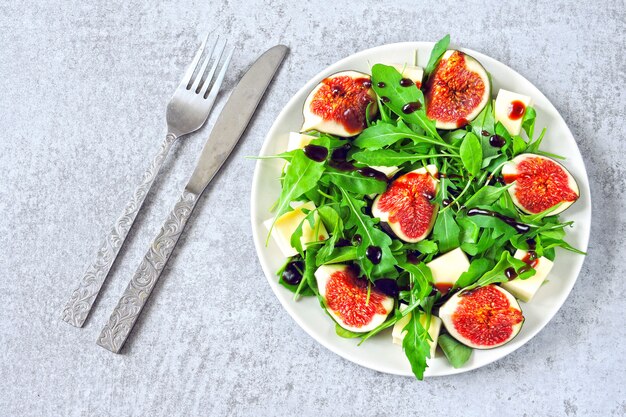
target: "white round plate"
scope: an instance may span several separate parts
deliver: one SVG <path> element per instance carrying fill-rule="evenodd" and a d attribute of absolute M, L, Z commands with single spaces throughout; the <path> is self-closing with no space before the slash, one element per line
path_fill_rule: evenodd
<path fill-rule="evenodd" d="M 390 329 L 357 346 L 358 340 L 341 338 L 335 334 L 335 324 L 320 307 L 315 297 L 307 297 L 294 302 L 292 293 L 278 284 L 276 272 L 285 261 L 273 239 L 266 248 L 265 241 L 268 233 L 262 222 L 273 216 L 269 210 L 279 195 L 280 187 L 279 179 L 282 163 L 279 159 L 258 160 L 254 174 L 251 199 L 251 219 L 255 245 L 262 267 L 270 285 L 280 302 L 298 324 L 310 335 L 324 346 L 339 355 L 360 365 L 382 372 L 412 376 L 410 366 L 400 346 L 392 344 Z M 575 221 L 574 227 L 568 230 L 567 241 L 576 247 L 586 251 L 590 232 L 591 208 L 588 179 L 582 158 L 574 138 L 558 111 L 534 85 L 509 67 L 481 53 L 460 48 L 465 52 L 478 59 L 492 76 L 494 98 L 500 87 L 531 96 L 537 111 L 536 133 L 545 126 L 548 130 L 541 149 L 565 156 L 564 164 L 578 181 L 581 194 L 579 201 L 561 215 L 562 219 Z M 491 350 L 475 350 L 469 361 L 460 369 L 452 368 L 440 351 L 429 362 L 425 376 L 447 375 L 468 371 L 486 365 L 507 355 L 526 343 L 541 330 L 556 313 L 569 294 L 581 269 L 585 257 L 560 249 L 548 281 L 539 291 L 530 304 L 521 303 L 526 321 L 518 336 L 508 344 Z M 303 122 L 302 107 L 306 97 L 316 84 L 329 75 L 342 70 L 354 70 L 370 73 L 371 66 L 376 63 L 413 63 L 416 50 L 419 66 L 425 67 L 433 44 L 428 42 L 408 42 L 380 46 L 357 53 L 330 66 L 318 74 L 297 92 L 282 110 L 266 137 L 260 155 L 267 156 L 285 151 L 289 132 L 298 131 Z"/>

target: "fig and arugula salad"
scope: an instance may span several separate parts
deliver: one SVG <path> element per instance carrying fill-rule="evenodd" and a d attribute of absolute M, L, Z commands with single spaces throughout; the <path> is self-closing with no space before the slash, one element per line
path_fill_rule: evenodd
<path fill-rule="evenodd" d="M 294 300 L 307 296 L 316 297 L 341 338 L 359 338 L 361 343 L 391 327 L 391 342 L 400 345 L 416 377 L 421 379 L 438 345 L 453 368 L 461 367 L 470 359 L 473 349 L 493 349 L 510 341 L 519 333 L 525 319 L 520 301 L 528 304 L 546 281 L 558 248 L 584 254 L 563 240 L 572 221 L 562 221 L 557 215 L 577 201 L 580 193 L 576 181 L 562 163 L 562 157 L 540 150 L 547 131 L 535 129 L 536 111 L 529 96 L 508 90 L 492 91 L 490 75 L 477 60 L 462 51 L 449 49 L 449 35 L 435 44 L 426 68 L 399 63 L 375 63 L 370 74 L 347 70 L 328 76 L 311 91 L 303 107 L 304 123 L 300 132 L 291 132 L 287 150 L 272 157 L 286 160 L 280 180 L 281 193 L 273 208 L 274 216 L 266 222 L 267 229 L 287 260 L 277 273 L 279 283 L 294 293 Z"/>

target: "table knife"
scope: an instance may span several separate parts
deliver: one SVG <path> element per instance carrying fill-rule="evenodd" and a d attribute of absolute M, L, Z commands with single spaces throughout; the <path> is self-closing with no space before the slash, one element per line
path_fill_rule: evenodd
<path fill-rule="evenodd" d="M 214 125 L 191 177 L 185 188 L 144 257 L 97 340 L 98 345 L 115 353 L 119 353 L 157 282 L 199 198 L 232 151 L 245 130 L 259 103 L 288 50 L 287 46 L 277 45 L 267 51 L 252 65 L 239 82 L 231 94 Z"/>

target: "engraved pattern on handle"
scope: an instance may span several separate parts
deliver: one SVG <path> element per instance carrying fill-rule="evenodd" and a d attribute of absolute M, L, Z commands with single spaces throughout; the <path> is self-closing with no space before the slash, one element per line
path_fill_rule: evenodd
<path fill-rule="evenodd" d="M 107 325 L 103 329 L 97 340 L 97 344 L 115 353 L 119 352 L 132 329 L 143 308 L 162 272 L 197 202 L 198 195 L 185 190 L 180 197 L 142 261 L 114 310 Z"/>
<path fill-rule="evenodd" d="M 118 218 L 100 246 L 95 259 L 88 267 L 81 279 L 78 287 L 74 290 L 63 311 L 62 319 L 73 326 L 82 327 L 112 266 L 117 255 L 154 181 L 159 172 L 172 145 L 177 137 L 170 132 L 162 143 L 158 152 L 153 159 L 149 167 L 144 173 L 140 184 L 136 189 L 131 199 L 127 204 L 122 215 Z"/>

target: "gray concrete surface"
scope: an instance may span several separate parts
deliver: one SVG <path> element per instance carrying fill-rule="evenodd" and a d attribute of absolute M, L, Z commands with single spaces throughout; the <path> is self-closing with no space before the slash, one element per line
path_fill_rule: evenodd
<path fill-rule="evenodd" d="M 0 417 L 25 416 L 378 415 L 622 416 L 626 414 L 624 306 L 626 152 L 624 55 L 626 10 L 625 1 L 601 2 L 529 1 L 505 6 L 499 0 L 462 5 L 452 1 L 430 2 L 244 1 L 36 1 L 13 0 L 0 3 L 0 172 Z M 256 154 L 271 123 L 291 95 L 309 78 L 338 59 L 374 45 L 409 40 L 435 40 L 448 31 L 456 43 L 487 54 L 510 65 L 538 86 L 558 108 L 576 137 L 587 165 L 594 198 L 594 220 L 588 258 L 571 296 L 551 323 L 531 342 L 503 360 L 470 373 L 420 382 L 363 369 L 329 352 L 303 332 L 283 310 L 269 288 L 256 259 L 249 222 L 249 197 L 254 163 L 243 156 Z M 237 151 L 202 200 L 124 354 L 116 356 L 95 345 L 95 338 L 188 175 L 209 129 L 177 144 L 127 243 L 91 319 L 81 331 L 59 321 L 61 308 L 107 227 L 117 215 L 164 133 L 164 107 L 201 35 L 207 31 L 227 34 L 237 48 L 227 89 L 260 52 L 279 41 L 291 46 L 291 53 Z"/>

